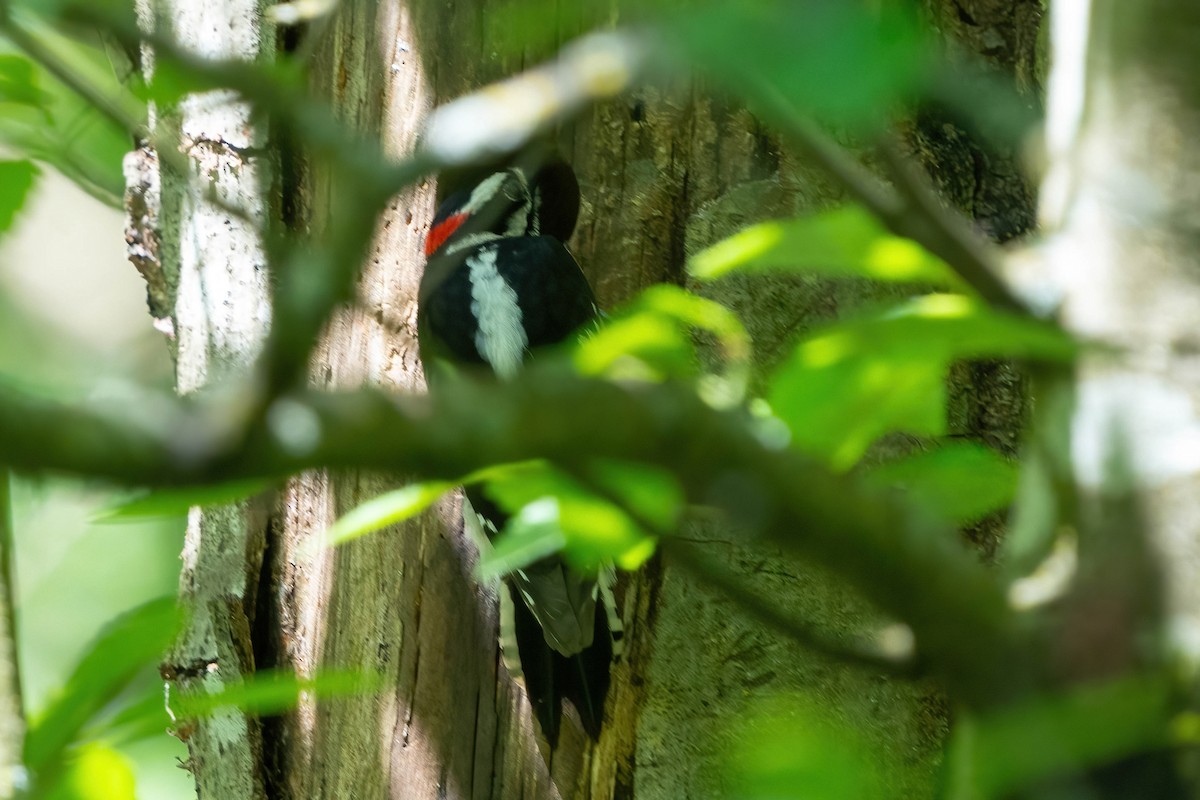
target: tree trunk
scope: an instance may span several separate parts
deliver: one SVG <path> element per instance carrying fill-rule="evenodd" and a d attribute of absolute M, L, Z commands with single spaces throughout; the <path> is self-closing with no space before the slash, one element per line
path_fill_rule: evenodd
<path fill-rule="evenodd" d="M 1041 249 L 1043 281 L 1036 288 L 1061 300 L 1064 323 L 1080 335 L 1117 345 L 1118 353 L 1092 353 L 1081 365 L 1071 428 L 1071 463 L 1082 499 L 1081 537 L 1091 531 L 1093 547 L 1129 540 L 1144 532 L 1162 572 L 1163 586 L 1145 583 L 1129 587 L 1142 602 L 1156 603 L 1161 588 L 1172 646 L 1194 688 L 1200 657 L 1200 472 L 1200 344 L 1194 319 L 1200 302 L 1200 231 L 1194 221 L 1200 183 L 1200 75 L 1196 68 L 1196 44 L 1200 39 L 1200 7 L 1184 0 L 1152 0 L 1141 3 L 1098 0 L 1088 7 L 1056 6 L 1053 33 L 1056 61 L 1050 84 L 1046 139 L 1051 164 L 1043 188 L 1042 216 L 1049 238 Z M 1126 510 L 1124 529 L 1113 528 L 1112 509 Z M 1143 650 L 1140 640 L 1127 642 L 1126 655 Z M 1103 588 L 1106 597 L 1118 596 L 1111 583 Z"/>
<path fill-rule="evenodd" d="M 272 172 L 265 136 L 252 118 L 250 105 L 225 91 L 186 96 L 177 106 L 155 108 L 153 134 L 183 152 L 190 169 L 186 176 L 160 169 L 160 155 L 147 146 L 126 157 L 127 203 L 131 241 L 140 245 L 135 262 L 150 284 L 151 313 L 170 320 L 177 390 L 185 394 L 242 375 L 252 366 L 268 329 L 270 310 L 265 256 L 258 231 L 267 219 L 266 191 Z M 192 619 L 162 667 L 175 692 L 214 694 L 255 671 L 251 628 L 266 517 L 255 501 L 191 511 L 188 524 L 179 594 Z M 203 56 L 254 61 L 273 57 L 273 32 L 265 29 L 259 0 L 229 0 L 205 4 L 143 0 L 137 6 L 142 27 L 173 36 L 183 50 Z M 188 747 L 200 799 L 259 800 L 264 797 L 260 764 L 261 742 L 258 722 L 253 716 L 228 709 L 178 730 Z"/>
<path fill-rule="evenodd" d="M 477 555 L 463 536 L 457 502 L 448 502 L 418 519 L 314 557 L 308 544 L 341 514 L 396 485 L 395 476 L 309 474 L 293 482 L 284 496 L 269 576 L 278 627 L 263 627 L 266 664 L 275 659 L 308 675 L 325 666 L 378 671 L 386 688 L 380 693 L 307 705 L 268 728 L 272 781 L 287 796 L 299 798 L 548 797 L 554 785 L 573 787 L 581 780 L 583 736 L 565 736 L 550 770 L 537 749 L 526 700 L 499 665 L 495 587 L 478 586 L 471 573 Z M 388 153 L 399 159 L 413 150 L 425 116 L 437 95 L 427 72 L 441 40 L 420 34 L 407 3 L 344 1 L 317 50 L 314 67 L 318 92 L 335 105 L 344 121 L 360 131 L 380 136 Z M 370 382 L 409 392 L 424 391 L 415 333 L 416 291 L 423 264 L 422 245 L 433 211 L 432 183 L 399 194 L 381 216 L 355 307 L 335 317 L 314 357 L 313 374 L 317 383 L 344 387 Z M 320 229 L 322 219 L 337 212 L 318 164 L 308 164 L 298 225 Z"/>

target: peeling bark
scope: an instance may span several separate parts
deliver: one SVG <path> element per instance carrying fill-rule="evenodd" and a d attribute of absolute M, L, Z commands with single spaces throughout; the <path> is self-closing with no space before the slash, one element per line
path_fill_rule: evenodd
<path fill-rule="evenodd" d="M 258 233 L 267 218 L 266 190 L 274 167 L 263 155 L 266 134 L 252 118 L 250 106 L 228 91 L 185 96 L 174 108 L 156 107 L 152 131 L 162 141 L 176 143 L 190 165 L 187 176 L 162 170 L 160 157 L 146 146 L 126 159 L 128 231 L 131 260 L 148 280 L 151 311 L 157 318 L 170 318 L 177 390 L 185 395 L 245 372 L 258 354 L 269 324 L 270 308 L 266 259 Z M 180 598 L 191 614 L 189 624 L 162 667 L 175 692 L 213 694 L 255 671 L 250 631 L 266 518 L 258 503 L 251 501 L 231 506 L 192 510 L 184 547 Z M 261 5 L 257 0 L 226 0 L 219 5 L 142 0 L 138 5 L 140 23 L 148 30 L 169 31 L 182 48 L 199 55 L 252 61 L 273 56 L 273 35 L 262 30 Z M 258 721 L 238 711 L 224 711 L 181 727 L 177 734 L 189 744 L 190 764 L 201 800 L 259 800 L 264 797 Z M 147 70 L 153 70 L 153 58 L 146 58 Z"/>

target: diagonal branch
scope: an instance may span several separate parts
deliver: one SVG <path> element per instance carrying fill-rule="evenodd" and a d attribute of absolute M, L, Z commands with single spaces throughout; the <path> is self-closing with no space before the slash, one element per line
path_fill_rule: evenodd
<path fill-rule="evenodd" d="M 783 612 L 778 605 L 765 599 L 738 580 L 725 568 L 701 553 L 699 547 L 677 539 L 664 539 L 661 545 L 669 560 L 681 567 L 703 582 L 717 588 L 751 616 L 814 651 L 834 659 L 866 669 L 901 677 L 915 677 L 914 665 L 905 660 L 842 638 L 835 638 L 808 621 Z"/>
<path fill-rule="evenodd" d="M 801 114 L 774 88 L 762 86 L 756 94 L 767 117 L 776 123 L 790 142 L 820 166 L 854 199 L 878 217 L 892 233 L 914 240 L 947 263 L 983 298 L 998 308 L 1028 316 L 1031 310 L 1003 281 L 997 252 L 972 232 L 965 222 L 943 207 L 923 180 L 900 156 L 893 147 L 884 147 L 884 158 L 896 190 L 886 187 Z"/>
<path fill-rule="evenodd" d="M 592 476 L 585 467 L 577 462 L 557 465 L 581 483 L 590 491 L 618 508 L 647 533 L 659 538 L 659 548 L 668 555 L 670 561 L 702 581 L 720 590 L 751 616 L 812 650 L 846 663 L 899 676 L 912 677 L 913 665 L 902 659 L 843 640 L 835 639 L 808 621 L 783 612 L 778 607 L 753 592 L 726 569 L 702 553 L 700 548 L 678 537 L 675 530 L 670 530 L 654 522 Z"/>
<path fill-rule="evenodd" d="M 270 418 L 290 420 L 243 441 L 213 448 L 224 410 L 217 406 L 172 402 L 158 419 L 120 417 L 55 405 L 0 386 L 0 441 L 6 442 L 2 458 L 18 468 L 68 471 L 150 485 L 283 475 L 318 466 L 378 469 L 449 480 L 487 465 L 541 457 L 565 464 L 589 457 L 624 458 L 671 470 L 692 501 L 711 504 L 720 477 L 735 473 L 764 488 L 756 498 L 724 497 L 719 507 L 733 518 L 762 520 L 751 533 L 821 561 L 858 585 L 883 610 L 911 625 L 923 659 L 969 703 L 993 703 L 1030 684 L 1022 654 L 1029 645 L 997 582 L 959 542 L 952 529 L 922 516 L 896 496 L 869 489 L 795 452 L 766 447 L 738 415 L 712 409 L 683 388 L 666 385 L 623 385 L 569 377 L 552 368 L 532 367 L 522 381 L 507 386 L 464 380 L 435 403 L 426 396 L 397 396 L 366 390 L 348 393 L 303 392 L 280 399 Z"/>

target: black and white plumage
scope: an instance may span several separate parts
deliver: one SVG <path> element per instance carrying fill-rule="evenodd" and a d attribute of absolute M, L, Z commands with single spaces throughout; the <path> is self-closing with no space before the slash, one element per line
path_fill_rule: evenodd
<path fill-rule="evenodd" d="M 570 166 L 554 160 L 533 171 L 511 166 L 470 181 L 465 189 L 450 194 L 439 207 L 426 240 L 427 265 L 421 283 L 418 310 L 419 344 L 431 391 L 437 391 L 445 367 L 487 369 L 504 381 L 516 378 L 525 360 L 540 347 L 560 343 L 596 319 L 595 299 L 586 278 L 564 244 L 574 228 L 579 206 L 578 186 Z M 557 740 L 563 697 L 572 701 L 587 732 L 598 737 L 614 650 L 620 651 L 621 624 L 612 599 L 610 571 L 595 577 L 577 572 L 558 557 L 547 557 L 506 577 L 502 593 L 502 639 L 515 640 L 528 693 L 545 736 L 553 743 Z M 475 486 L 465 492 L 488 539 L 504 528 L 507 516 Z M 514 669 L 511 641 L 505 649 L 506 659 Z"/>

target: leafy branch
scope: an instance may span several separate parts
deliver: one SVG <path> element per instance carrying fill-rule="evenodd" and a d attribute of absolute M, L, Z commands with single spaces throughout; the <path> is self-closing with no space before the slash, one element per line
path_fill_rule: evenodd
<path fill-rule="evenodd" d="M 388 395 L 377 391 L 296 393 L 281 399 L 291 416 L 306 416 L 320 436 L 310 442 L 289 442 L 286 432 L 256 431 L 226 447 L 213 447 L 220 408 L 178 401 L 164 405 L 165 413 L 150 421 L 49 403 L 10 388 L 0 390 L 0 436 L 7 444 L 5 459 L 20 469 L 59 470 L 154 486 L 286 475 L 311 467 L 380 469 L 448 480 L 492 464 L 540 458 L 569 464 L 583 458 L 622 458 L 671 470 L 693 501 L 712 503 L 711 490 L 718 476 L 735 470 L 765 489 L 766 507 L 745 508 L 743 498 L 718 498 L 717 505 L 732 517 L 764 520 L 754 534 L 819 559 L 859 585 L 880 607 L 913 627 L 921 656 L 969 701 L 985 702 L 1021 684 L 1013 658 L 1024 638 L 995 578 L 959 543 L 953 529 L 927 518 L 900 498 L 835 474 L 801 454 L 764 445 L 740 413 L 715 411 L 690 392 L 668 385 L 622 385 L 572 377 L 555 368 L 532 368 L 521 382 L 507 386 L 466 380 L 436 403 L 426 396 Z M 964 649 L 966 638 L 979 644 Z"/>

